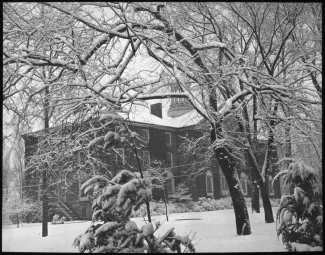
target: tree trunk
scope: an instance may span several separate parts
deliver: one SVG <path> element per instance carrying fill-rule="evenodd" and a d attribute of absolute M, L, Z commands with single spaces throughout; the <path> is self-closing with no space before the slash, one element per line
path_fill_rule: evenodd
<path fill-rule="evenodd" d="M 268 194 L 266 183 L 266 178 L 264 182 L 262 176 L 258 170 L 258 165 L 255 158 L 252 150 L 250 146 L 248 149 L 249 162 L 250 160 L 253 165 L 252 169 L 252 173 L 256 174 L 255 175 L 256 181 L 258 186 L 259 186 L 261 193 L 263 204 L 265 215 L 265 221 L 266 223 L 270 223 L 274 222 L 273 213 L 270 201 Z M 267 150 L 266 157 L 268 157 L 268 152 Z"/>
<path fill-rule="evenodd" d="M 268 194 L 268 192 L 266 184 L 259 182 L 261 183 L 260 187 L 263 204 L 265 216 L 265 222 L 268 223 L 273 223 L 274 221 L 273 213 L 272 208 Z"/>
<path fill-rule="evenodd" d="M 257 173 L 254 172 L 256 171 L 251 171 L 252 175 L 252 197 L 251 202 L 252 208 L 252 212 L 260 213 L 259 193 L 259 189 L 257 179 Z M 254 95 L 253 98 L 253 139 L 252 144 L 254 151 L 254 156 L 256 160 L 257 156 L 256 158 L 257 140 L 258 142 L 257 135 L 257 121 L 258 121 L 255 117 L 257 113 L 257 102 L 256 95 Z M 246 118 L 248 122 L 248 115 Z M 247 112 L 247 107 L 246 109 L 246 114 Z M 253 167 L 254 167 L 254 165 L 250 165 Z"/>
<path fill-rule="evenodd" d="M 256 175 L 256 174 L 253 170 L 252 173 L 252 190 L 251 199 L 252 213 L 257 212 L 255 213 L 260 213 L 259 193 L 259 189 L 257 180 Z"/>
<path fill-rule="evenodd" d="M 269 168 L 271 159 L 270 159 L 273 146 L 272 144 L 273 142 L 273 136 L 269 136 L 268 143 L 265 158 L 264 165 L 262 170 L 262 174 L 263 180 L 262 177 L 259 181 L 260 188 L 262 197 L 265 214 L 265 222 L 268 223 L 273 223 L 274 221 L 272 209 L 268 194 L 268 184 L 267 186 L 268 178 L 268 173 L 267 175 Z"/>
<path fill-rule="evenodd" d="M 251 228 L 247 209 L 245 200 L 241 189 L 237 172 L 235 168 L 235 164 L 231 154 L 230 148 L 222 147 L 218 147 L 214 149 L 217 159 L 228 184 L 230 193 L 232 200 L 234 208 L 236 223 L 237 235 L 251 235 Z M 215 131 L 216 130 L 212 129 L 211 134 L 211 142 L 216 141 L 216 136 Z M 222 133 L 218 132 L 218 138 L 220 139 Z"/>
<path fill-rule="evenodd" d="M 251 144 L 252 143 L 248 137 L 245 138 L 249 141 L 246 142 L 246 146 L 248 153 L 248 161 L 251 168 L 252 175 L 255 179 L 261 191 L 262 200 L 265 213 L 265 221 L 266 223 L 270 223 L 274 222 L 272 209 L 268 194 L 266 183 L 265 184 L 266 180 L 265 175 L 264 177 L 264 181 L 261 174 L 259 170 L 258 164 L 256 158 L 257 158 L 255 153 L 253 152 Z M 269 139 L 266 153 L 265 158 L 266 165 L 263 167 L 263 171 L 264 175 L 266 174 L 269 167 L 270 153 L 271 149 L 271 145 L 273 141 Z M 241 131 L 241 132 L 246 133 L 245 131 L 246 127 L 244 126 L 242 121 L 241 118 L 237 117 L 239 127 Z M 255 140 L 254 138 L 254 144 L 255 150 L 256 152 L 257 141 L 257 137 Z M 254 201 L 252 201 L 252 211 L 253 209 L 253 202 L 256 204 L 256 200 Z M 257 207 L 255 208 L 259 210 L 259 206 L 255 206 Z M 259 201 L 259 197 L 257 197 L 258 202 Z M 255 184 L 254 186 L 253 184 L 253 190 L 254 188 Z M 256 196 L 256 193 L 253 195 Z M 253 196 L 252 195 L 252 200 L 253 200 Z"/>
<path fill-rule="evenodd" d="M 164 195 L 164 200 L 165 208 L 167 223 L 169 221 L 168 216 L 168 212 L 167 208 L 168 210 L 167 205 L 167 200 L 166 199 L 165 188 L 163 193 Z"/>
<path fill-rule="evenodd" d="M 47 177 L 46 175 L 47 165 L 46 163 L 43 167 L 42 177 L 43 185 L 43 192 L 42 201 L 43 199 L 42 208 L 42 237 L 44 237 L 48 236 L 48 207 L 47 188 Z M 45 90 L 44 110 L 44 124 L 45 132 L 47 132 L 49 128 L 49 87 L 46 87 Z"/>
<path fill-rule="evenodd" d="M 43 174 L 42 178 L 43 180 L 43 188 L 42 205 L 42 237 L 44 237 L 48 236 L 48 201 L 46 191 L 46 172 L 44 168 L 42 175 Z"/>
<path fill-rule="evenodd" d="M 274 221 L 272 207 L 270 201 L 266 183 L 266 180 L 264 183 L 262 177 L 259 173 L 259 175 L 257 178 L 257 180 L 261 193 L 263 204 L 265 216 L 265 223 L 273 223 Z"/>

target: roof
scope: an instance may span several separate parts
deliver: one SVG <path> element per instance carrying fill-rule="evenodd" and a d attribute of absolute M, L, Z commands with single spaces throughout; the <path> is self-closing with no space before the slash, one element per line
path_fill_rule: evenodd
<path fill-rule="evenodd" d="M 175 118 L 168 117 L 167 113 L 171 103 L 171 99 L 155 99 L 151 100 L 147 100 L 145 104 L 140 105 L 138 104 L 131 104 L 129 103 L 124 105 L 124 109 L 131 109 L 129 114 L 118 113 L 125 119 L 129 118 L 129 120 L 133 122 L 140 123 L 155 125 L 163 126 L 173 128 L 179 128 L 191 126 L 199 123 L 203 118 L 194 110 L 191 111 L 185 114 Z M 162 103 L 162 119 L 150 113 L 150 105 L 154 104 L 157 103 Z M 36 136 L 41 135 L 45 135 L 43 128 L 42 130 L 38 130 L 21 136 L 25 139 L 32 135 Z M 54 129 L 59 128 L 58 126 L 49 128 L 50 131 Z"/>
<path fill-rule="evenodd" d="M 146 101 L 148 105 L 147 106 L 141 105 L 137 105 L 133 104 L 130 108 L 130 104 L 124 106 L 126 109 L 131 109 L 129 114 L 119 114 L 125 118 L 129 117 L 129 120 L 133 122 L 139 122 L 143 123 L 163 126 L 175 128 L 180 128 L 198 124 L 203 118 L 194 110 L 175 118 L 167 117 L 167 113 L 171 103 L 170 99 L 150 100 Z M 150 105 L 154 104 L 157 103 L 162 103 L 162 119 L 150 113 Z"/>

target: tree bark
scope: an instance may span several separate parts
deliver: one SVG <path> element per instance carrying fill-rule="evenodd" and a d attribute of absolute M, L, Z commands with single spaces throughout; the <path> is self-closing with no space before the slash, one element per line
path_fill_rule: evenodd
<path fill-rule="evenodd" d="M 250 146 L 249 145 L 248 152 L 249 160 L 251 161 L 253 165 L 252 169 L 252 173 L 254 173 L 256 178 L 257 185 L 259 186 L 261 193 L 263 204 L 265 215 L 265 221 L 266 223 L 270 223 L 274 222 L 273 213 L 269 197 L 267 188 L 266 183 L 266 179 L 264 178 L 265 180 L 263 180 L 262 176 L 258 170 L 258 165 L 254 156 L 254 154 Z M 268 155 L 268 151 L 265 156 L 267 159 Z"/>
<path fill-rule="evenodd" d="M 42 172 L 43 192 L 42 201 L 43 199 L 42 208 L 42 237 L 44 237 L 48 236 L 48 207 L 47 188 L 47 184 L 46 186 L 47 180 L 46 172 L 47 168 L 47 164 L 45 164 Z M 44 111 L 44 123 L 45 131 L 47 132 L 49 128 L 49 89 L 48 85 L 45 89 Z"/>
<path fill-rule="evenodd" d="M 252 213 L 260 213 L 260 207 L 259 198 L 260 194 L 259 190 L 258 185 L 256 174 L 253 170 L 252 172 L 252 190 L 251 199 Z"/>
<path fill-rule="evenodd" d="M 224 146 L 222 147 L 218 147 L 214 149 L 219 164 L 228 184 L 230 193 L 232 200 L 235 214 L 237 235 L 251 235 L 251 228 L 247 209 L 245 200 L 243 195 L 241 189 L 237 172 L 235 168 L 235 164 L 233 158 L 231 154 L 231 148 Z M 213 128 L 211 132 L 211 142 L 214 143 L 217 138 L 216 134 L 216 130 Z M 218 139 L 222 138 L 221 132 L 218 132 Z"/>
<path fill-rule="evenodd" d="M 291 126 L 290 122 L 287 122 L 285 128 L 285 138 L 286 136 L 285 145 L 285 158 L 291 158 L 292 154 L 291 137 L 290 129 L 291 131 Z M 286 106 L 283 106 L 283 110 L 285 114 L 285 118 L 290 117 L 290 114 Z M 288 169 L 290 164 L 291 163 L 287 160 L 285 163 L 285 168 L 283 169 Z M 292 194 L 293 192 L 293 187 L 291 187 L 291 191 L 288 187 L 286 190 L 289 194 Z M 282 187 L 281 189 L 281 194 L 282 192 Z M 281 183 L 280 184 L 281 186 Z"/>
<path fill-rule="evenodd" d="M 252 212 L 260 213 L 259 193 L 259 188 L 257 182 L 257 173 L 254 172 L 256 171 L 251 171 L 252 175 L 252 199 L 251 197 Z M 257 113 L 257 102 L 256 95 L 254 95 L 253 98 L 253 137 L 252 142 L 254 153 L 255 158 L 257 158 L 256 152 L 258 139 L 257 138 L 257 121 L 258 121 L 255 117 L 255 116 Z M 253 165 L 249 164 L 253 167 L 255 166 Z M 248 115 L 247 117 L 247 122 L 248 120 Z"/>
<path fill-rule="evenodd" d="M 264 182 L 261 180 L 260 181 L 260 187 L 263 204 L 265 216 L 265 223 L 273 223 L 274 221 L 273 213 L 272 208 L 269 197 L 266 183 L 262 183 Z"/>
<path fill-rule="evenodd" d="M 46 181 L 47 183 L 46 176 L 46 172 L 44 168 L 42 175 L 43 185 L 42 208 L 42 237 L 44 237 L 48 236 L 48 201 L 46 191 Z"/>
<path fill-rule="evenodd" d="M 255 178 L 255 180 L 261 191 L 261 193 L 263 204 L 265 215 L 265 221 L 266 223 L 270 223 L 274 222 L 272 209 L 268 194 L 268 192 L 266 184 L 266 180 L 265 175 L 264 177 L 264 181 L 261 174 L 259 171 L 259 167 L 256 159 L 256 155 L 253 151 L 252 148 L 251 143 L 247 137 L 246 138 L 247 142 L 246 143 L 246 147 L 248 151 L 248 160 L 249 164 L 251 167 L 251 171 Z M 265 162 L 267 162 L 266 166 L 263 167 L 264 176 L 266 172 L 267 174 L 267 170 L 269 167 L 269 165 L 271 145 L 273 143 L 272 139 L 268 141 L 268 145 L 265 157 Z M 239 128 L 241 132 L 246 133 L 245 131 L 246 127 L 244 126 L 243 122 L 240 117 L 237 117 Z M 257 144 L 257 140 L 254 145 L 256 148 Z M 253 205 L 252 203 L 252 207 L 253 209 Z M 253 202 L 256 203 L 256 201 Z M 274 136 L 269 136 L 272 137 Z M 259 201 L 259 196 L 258 199 Z"/>

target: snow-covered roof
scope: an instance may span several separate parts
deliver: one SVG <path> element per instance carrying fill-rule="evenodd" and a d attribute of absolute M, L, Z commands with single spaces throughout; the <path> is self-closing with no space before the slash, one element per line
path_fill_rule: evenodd
<path fill-rule="evenodd" d="M 154 99 L 150 100 L 147 100 L 146 103 L 136 104 L 131 104 L 129 103 L 124 105 L 124 110 L 130 110 L 129 114 L 117 113 L 125 119 L 129 119 L 131 121 L 135 123 L 141 123 L 155 125 L 163 126 L 173 128 L 179 128 L 191 126 L 199 123 L 203 118 L 196 112 L 198 111 L 193 110 L 178 117 L 174 118 L 168 117 L 167 114 L 171 103 L 171 99 Z M 151 113 L 150 105 L 158 103 L 162 103 L 162 119 L 152 114 Z M 43 133 L 44 129 L 42 129 L 24 135 L 23 138 L 24 138 L 30 135 L 44 135 L 47 133 Z M 57 126 L 55 127 L 51 127 L 50 130 L 59 129 L 61 128 Z"/>
<path fill-rule="evenodd" d="M 147 101 L 147 106 L 134 104 L 131 107 L 130 113 L 128 115 L 130 121 L 143 123 L 163 126 L 176 128 L 180 128 L 189 126 L 194 125 L 201 121 L 203 118 L 195 110 L 191 110 L 191 111 L 180 116 L 175 118 L 167 117 L 167 113 L 171 103 L 171 99 L 156 99 Z M 150 105 L 157 103 L 162 103 L 162 119 L 150 113 Z M 130 104 L 124 106 L 128 109 L 130 108 Z M 125 119 L 128 116 L 125 114 L 122 115 Z"/>

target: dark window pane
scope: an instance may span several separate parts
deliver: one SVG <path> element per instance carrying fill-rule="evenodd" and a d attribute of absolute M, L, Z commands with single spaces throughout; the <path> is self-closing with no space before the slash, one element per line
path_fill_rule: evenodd
<path fill-rule="evenodd" d="M 167 145 L 171 145 L 171 133 L 167 133 L 166 131 L 165 136 L 165 140 Z"/>
<path fill-rule="evenodd" d="M 206 178 L 207 184 L 207 192 L 212 192 L 213 191 L 212 186 L 212 181 L 213 181 L 211 176 L 209 176 Z"/>
<path fill-rule="evenodd" d="M 167 153 L 166 158 L 166 162 L 167 166 L 171 167 L 172 165 L 173 167 L 172 157 L 172 153 Z"/>
<path fill-rule="evenodd" d="M 150 165 L 150 155 L 148 151 L 144 151 L 143 154 L 143 164 L 146 168 L 147 167 Z"/>
<path fill-rule="evenodd" d="M 82 207 L 82 217 L 86 217 L 86 207 Z"/>
<path fill-rule="evenodd" d="M 168 194 L 172 194 L 173 193 L 172 186 L 172 179 L 168 179 L 167 182 L 167 192 Z"/>

